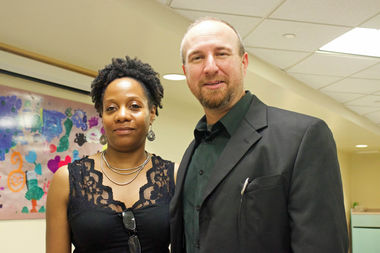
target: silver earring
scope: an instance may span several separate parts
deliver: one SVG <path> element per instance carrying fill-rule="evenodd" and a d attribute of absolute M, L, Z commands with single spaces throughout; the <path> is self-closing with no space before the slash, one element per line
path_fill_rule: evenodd
<path fill-rule="evenodd" d="M 100 137 L 99 141 L 101 145 L 103 145 L 107 144 L 107 139 L 105 135 L 103 133 Z"/>
<path fill-rule="evenodd" d="M 147 139 L 150 141 L 154 141 L 156 137 L 155 134 L 152 129 L 152 125 L 151 124 L 147 135 Z"/>

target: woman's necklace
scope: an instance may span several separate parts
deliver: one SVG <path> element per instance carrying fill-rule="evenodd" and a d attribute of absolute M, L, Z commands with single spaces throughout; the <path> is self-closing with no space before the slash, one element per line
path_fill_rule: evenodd
<path fill-rule="evenodd" d="M 100 167 L 104 175 L 112 182 L 117 185 L 122 186 L 127 185 L 133 182 L 137 177 L 145 166 L 149 161 L 151 157 L 151 153 L 147 153 L 147 157 L 145 161 L 140 165 L 136 167 L 132 168 L 124 169 L 117 168 L 110 166 L 106 158 L 105 159 L 104 150 L 101 155 Z M 109 168 L 113 171 L 118 174 L 124 175 L 128 175 L 136 173 L 136 174 L 131 180 L 124 182 L 118 182 L 112 179 L 111 178 L 106 172 L 103 167 L 102 161 L 104 161 L 108 167 Z M 129 171 L 127 172 L 119 172 L 121 171 Z"/>
<path fill-rule="evenodd" d="M 149 161 L 151 155 L 149 153 L 145 152 L 147 157 L 143 163 L 135 167 L 131 168 L 118 168 L 111 166 L 105 156 L 105 151 L 102 151 L 101 154 L 102 159 L 103 159 L 106 164 L 108 168 L 117 174 L 122 175 L 130 175 L 135 173 L 145 167 L 145 166 Z"/>

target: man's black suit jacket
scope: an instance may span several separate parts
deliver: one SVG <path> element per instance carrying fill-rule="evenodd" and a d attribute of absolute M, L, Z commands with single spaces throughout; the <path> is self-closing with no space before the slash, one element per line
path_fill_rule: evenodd
<path fill-rule="evenodd" d="M 242 253 L 253 252 L 264 253 L 268 252 L 279 253 L 287 252 L 306 253 L 348 253 L 348 237 L 342 189 L 342 184 L 335 143 L 328 127 L 322 120 L 304 115 L 267 106 L 254 97 L 247 113 L 236 133 L 230 139 L 215 165 L 210 176 L 208 184 L 205 188 L 199 216 L 199 243 L 200 253 Z M 183 230 L 182 192 L 187 168 L 196 145 L 194 141 L 189 146 L 182 159 L 177 176 L 176 191 L 171 203 L 170 211 L 171 221 L 171 248 L 173 253 L 185 253 L 185 244 Z M 249 183 L 242 193 L 243 185 L 247 178 Z"/>

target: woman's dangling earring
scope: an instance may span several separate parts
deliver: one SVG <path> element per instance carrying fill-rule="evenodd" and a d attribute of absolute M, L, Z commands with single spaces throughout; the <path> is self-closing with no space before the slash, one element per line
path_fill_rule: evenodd
<path fill-rule="evenodd" d="M 103 133 L 100 137 L 99 141 L 101 145 L 106 145 L 107 143 L 107 139 L 105 135 Z"/>
<path fill-rule="evenodd" d="M 152 125 L 150 125 L 149 130 L 147 135 L 147 139 L 150 141 L 154 141 L 156 137 L 155 134 L 152 129 Z"/>

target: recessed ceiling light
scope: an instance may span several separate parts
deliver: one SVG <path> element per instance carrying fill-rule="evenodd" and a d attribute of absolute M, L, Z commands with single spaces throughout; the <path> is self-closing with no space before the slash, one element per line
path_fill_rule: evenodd
<path fill-rule="evenodd" d="M 286 33 L 282 35 L 284 37 L 288 39 L 292 39 L 296 38 L 296 34 L 292 33 Z"/>
<path fill-rule="evenodd" d="M 354 147 L 359 148 L 365 148 L 369 146 L 364 144 L 363 144 L 359 144 Z"/>
<path fill-rule="evenodd" d="M 380 29 L 359 28 L 355 28 L 337 38 L 320 48 L 321 51 L 325 51 L 343 53 L 368 56 L 376 57 L 380 57 Z"/>
<path fill-rule="evenodd" d="M 184 80 L 187 78 L 184 75 L 180 74 L 167 74 L 163 75 L 163 78 L 169 80 Z"/>

